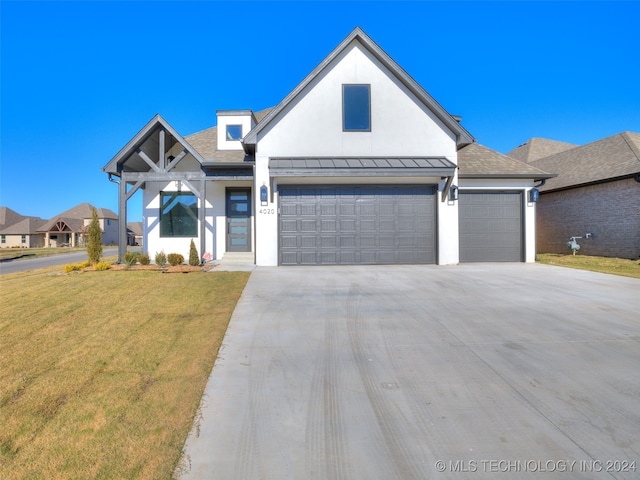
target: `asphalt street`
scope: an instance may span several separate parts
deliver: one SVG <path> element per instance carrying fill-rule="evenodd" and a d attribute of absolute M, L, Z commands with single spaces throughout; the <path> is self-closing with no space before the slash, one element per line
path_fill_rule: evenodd
<path fill-rule="evenodd" d="M 80 251 L 35 258 L 21 258 L 13 260 L 0 262 L 0 275 L 44 268 L 59 265 L 63 265 L 80 262 L 87 260 L 87 253 L 84 251 Z M 108 256 L 117 255 L 117 248 L 105 248 L 103 251 L 103 256 Z"/>

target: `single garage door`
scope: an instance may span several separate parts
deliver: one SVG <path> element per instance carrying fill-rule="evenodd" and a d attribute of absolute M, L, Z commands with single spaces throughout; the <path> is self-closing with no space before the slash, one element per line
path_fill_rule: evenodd
<path fill-rule="evenodd" d="M 435 214 L 436 186 L 279 186 L 280 207 L 279 218 L 279 260 L 281 265 L 387 264 L 435 264 L 436 239 Z"/>
<path fill-rule="evenodd" d="M 467 192 L 459 191 L 459 224 L 460 246 L 460 262 L 516 262 L 523 261 L 523 245 L 522 192 Z"/>

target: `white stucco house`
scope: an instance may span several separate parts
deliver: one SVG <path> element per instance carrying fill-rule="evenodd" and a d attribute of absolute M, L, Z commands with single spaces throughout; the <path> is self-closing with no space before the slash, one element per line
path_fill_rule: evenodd
<path fill-rule="evenodd" d="M 249 110 L 217 111 L 217 126 L 184 137 L 158 114 L 102 169 L 119 185 L 120 257 L 125 252 L 127 199 L 142 188 L 144 249 L 152 256 L 159 251 L 187 254 L 192 238 L 201 253 L 220 259 L 228 252 L 250 252 L 258 265 L 383 264 L 453 264 L 470 261 L 535 261 L 535 201 L 529 201 L 537 183 L 553 175 L 477 144 L 469 132 L 359 28 L 355 29 L 298 85 L 275 107 L 258 112 Z"/>

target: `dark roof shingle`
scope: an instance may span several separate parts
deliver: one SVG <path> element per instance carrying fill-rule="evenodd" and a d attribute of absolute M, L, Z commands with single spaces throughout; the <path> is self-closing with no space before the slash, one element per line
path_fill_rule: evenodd
<path fill-rule="evenodd" d="M 524 162 L 529 163 L 539 159 L 577 147 L 579 145 L 537 137 L 532 138 L 522 145 L 507 153 L 508 156 Z"/>
<path fill-rule="evenodd" d="M 634 175 L 640 173 L 640 134 L 631 132 L 624 132 L 575 148 L 543 158 L 531 163 L 531 165 L 544 170 L 558 172 L 558 177 L 550 180 L 541 190 L 551 190 L 604 181 L 617 178 Z"/>
<path fill-rule="evenodd" d="M 458 151 L 458 156 L 459 176 L 462 178 L 481 178 L 502 177 L 521 178 L 544 179 L 555 176 L 531 165 L 505 155 L 481 145 L 477 143 L 473 143 L 464 147 Z"/>

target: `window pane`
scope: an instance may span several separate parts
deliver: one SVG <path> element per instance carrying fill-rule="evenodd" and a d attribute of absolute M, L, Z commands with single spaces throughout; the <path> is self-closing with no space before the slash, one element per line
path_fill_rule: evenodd
<path fill-rule="evenodd" d="M 241 140 L 242 138 L 242 126 L 240 125 L 227 125 L 226 130 L 226 139 L 229 141 L 237 140 Z"/>
<path fill-rule="evenodd" d="M 370 131 L 371 127 L 370 122 L 370 85 L 343 85 L 343 129 L 346 131 Z"/>
<path fill-rule="evenodd" d="M 170 192 L 161 192 L 160 237 L 197 237 L 198 216 L 197 199 L 192 193 Z"/>

